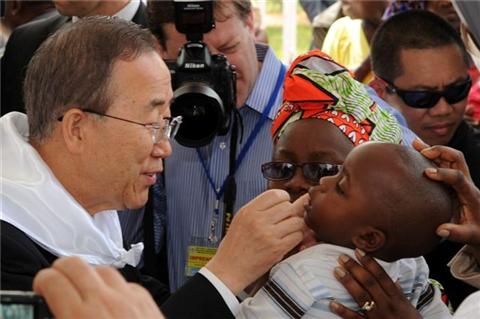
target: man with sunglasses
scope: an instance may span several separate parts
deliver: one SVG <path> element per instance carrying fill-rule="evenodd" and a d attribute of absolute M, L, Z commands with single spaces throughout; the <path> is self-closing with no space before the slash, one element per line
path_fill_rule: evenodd
<path fill-rule="evenodd" d="M 380 27 L 373 40 L 371 57 L 373 70 L 376 76 L 376 85 L 379 95 L 403 114 L 410 128 L 425 142 L 431 145 L 447 145 L 464 153 L 474 183 L 480 186 L 480 132 L 467 124 L 463 118 L 467 102 L 467 97 L 472 83 L 468 73 L 469 63 L 469 56 L 461 39 L 455 30 L 443 19 L 428 11 L 410 11 L 393 16 Z M 471 292 L 471 288 L 452 277 L 446 265 L 453 255 L 460 249 L 462 245 L 445 242 L 426 258 L 431 270 L 431 277 L 440 281 L 445 287 L 446 292 L 455 308 Z"/>
<path fill-rule="evenodd" d="M 446 145 L 464 152 L 475 185 L 480 185 L 480 133 L 471 128 L 463 119 L 468 94 L 472 84 L 468 71 L 470 60 L 462 40 L 453 28 L 443 19 L 427 11 L 411 11 L 396 15 L 384 23 L 375 35 L 372 44 L 372 63 L 379 95 L 396 108 L 404 115 L 410 128 L 429 145 Z"/>

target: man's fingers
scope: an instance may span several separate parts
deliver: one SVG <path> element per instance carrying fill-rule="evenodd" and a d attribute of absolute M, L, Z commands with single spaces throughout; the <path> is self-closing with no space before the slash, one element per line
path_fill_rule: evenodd
<path fill-rule="evenodd" d="M 290 202 L 290 196 L 286 191 L 277 189 L 272 189 L 266 191 L 255 197 L 252 201 L 247 204 L 247 206 L 254 206 L 258 210 L 266 210 L 283 202 Z"/>
<path fill-rule="evenodd" d="M 330 310 L 342 318 L 347 319 L 363 319 L 366 318 L 362 316 L 356 312 L 351 310 L 340 304 L 334 301 L 330 302 Z"/>
<path fill-rule="evenodd" d="M 303 218 L 297 217 L 291 217 L 280 222 L 275 225 L 275 234 L 280 238 L 287 236 L 292 233 L 297 232 L 301 232 L 302 236 L 302 240 L 303 238 L 303 230 L 305 226 L 305 224 Z"/>
<path fill-rule="evenodd" d="M 308 202 L 310 198 L 308 193 L 307 193 L 303 195 L 294 202 L 292 204 L 292 208 L 293 212 L 297 214 L 297 216 L 299 216 L 303 218 L 305 213 L 305 205 L 309 203 Z"/>
<path fill-rule="evenodd" d="M 74 309 L 81 306 L 82 302 L 82 298 L 77 290 L 66 276 L 62 273 L 52 268 L 46 268 L 37 273 L 33 282 L 33 291 L 44 297 L 50 309 L 50 311 L 60 318 L 68 318 L 73 310 Z M 68 299 L 64 298 L 68 295 Z"/>
<path fill-rule="evenodd" d="M 270 211 L 269 214 L 272 215 L 268 217 L 268 222 L 276 224 L 281 222 L 292 217 L 299 217 L 303 219 L 305 211 L 304 207 L 308 200 L 308 194 L 305 194 L 294 202 L 295 203 L 285 202 L 285 201 L 271 207 L 264 212 Z"/>
<path fill-rule="evenodd" d="M 101 266 L 94 268 L 97 273 L 103 280 L 107 285 L 115 290 L 120 291 L 124 290 L 128 287 L 128 283 L 127 282 L 121 274 L 115 269 L 110 267 Z"/>
<path fill-rule="evenodd" d="M 95 271 L 95 270 L 79 257 L 72 257 L 68 258 L 62 258 L 58 259 L 53 263 L 52 268 L 63 274 L 76 288 L 78 292 L 82 299 L 86 299 L 90 295 L 94 294 L 102 286 L 102 282 L 99 275 Z"/>
<path fill-rule="evenodd" d="M 276 224 L 281 222 L 284 220 L 297 215 L 297 212 L 293 208 L 291 203 L 285 201 L 273 206 L 266 210 L 259 212 L 263 217 L 264 222 L 270 224 Z"/>
<path fill-rule="evenodd" d="M 285 253 L 283 255 L 287 254 L 290 251 L 296 246 L 300 243 L 303 238 L 303 232 L 299 231 L 295 232 L 293 232 L 283 237 L 282 240 L 283 245 L 284 249 L 283 249 Z"/>

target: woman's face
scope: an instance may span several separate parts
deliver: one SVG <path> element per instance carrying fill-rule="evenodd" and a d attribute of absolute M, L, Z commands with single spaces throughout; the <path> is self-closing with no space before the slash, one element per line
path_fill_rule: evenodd
<path fill-rule="evenodd" d="M 272 162 L 288 162 L 294 164 L 300 164 L 312 162 L 316 162 L 330 164 L 342 164 L 347 155 L 353 148 L 352 142 L 334 125 L 324 120 L 318 119 L 304 119 L 289 124 L 274 146 Z M 310 187 L 318 184 L 318 181 L 310 181 L 305 177 L 301 168 L 297 166 L 291 179 L 278 181 L 269 181 L 268 186 L 269 189 L 283 189 L 289 193 L 292 201 L 307 193 Z"/>

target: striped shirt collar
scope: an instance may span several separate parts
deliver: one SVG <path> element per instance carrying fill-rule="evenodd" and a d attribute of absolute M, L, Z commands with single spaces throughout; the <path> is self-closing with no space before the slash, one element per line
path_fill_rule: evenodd
<path fill-rule="evenodd" d="M 262 113 L 269 100 L 276 83 L 277 76 L 279 75 L 282 63 L 275 55 L 274 51 L 268 46 L 260 44 L 256 44 L 257 54 L 257 58 L 259 62 L 263 62 L 261 69 L 258 75 L 253 88 L 244 105 L 260 113 Z M 278 108 L 272 108 L 268 117 L 273 120 L 277 112 Z M 280 100 L 282 95 L 280 91 Z"/>

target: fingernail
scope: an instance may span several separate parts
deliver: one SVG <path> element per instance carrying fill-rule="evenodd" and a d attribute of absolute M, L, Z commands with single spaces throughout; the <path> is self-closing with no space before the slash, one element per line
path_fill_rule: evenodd
<path fill-rule="evenodd" d="M 445 229 L 442 229 L 437 231 L 437 235 L 443 238 L 445 238 L 449 237 L 450 233 L 449 231 Z"/>
<path fill-rule="evenodd" d="M 433 174 L 437 174 L 438 170 L 435 168 L 427 168 L 425 169 L 426 173 Z"/>
<path fill-rule="evenodd" d="M 361 258 L 365 256 L 366 254 L 364 251 L 358 248 L 355 249 L 357 250 L 355 250 L 357 254 L 358 257 Z"/>
<path fill-rule="evenodd" d="M 343 278 L 346 274 L 346 272 L 340 267 L 335 267 L 334 271 L 336 275 L 340 278 Z"/>
<path fill-rule="evenodd" d="M 346 255 L 342 254 L 341 256 L 340 254 L 339 260 L 343 263 L 345 263 L 349 261 L 351 259 Z"/>

